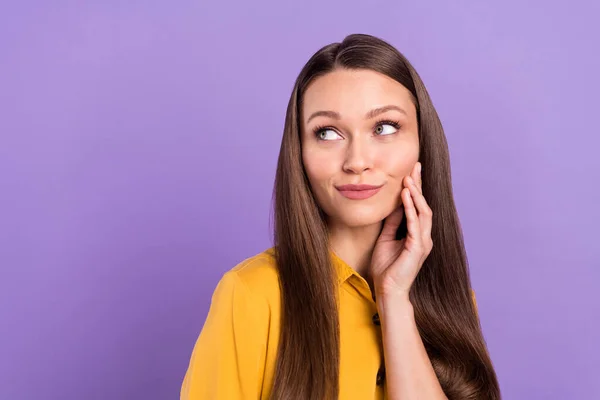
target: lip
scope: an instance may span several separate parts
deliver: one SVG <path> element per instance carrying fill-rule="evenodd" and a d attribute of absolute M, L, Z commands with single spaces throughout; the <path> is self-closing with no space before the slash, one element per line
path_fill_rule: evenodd
<path fill-rule="evenodd" d="M 344 197 L 355 200 L 367 199 L 373 196 L 380 190 L 383 185 L 379 185 L 377 186 L 373 185 L 357 184 L 349 184 L 347 185 L 337 186 L 336 188 Z"/>

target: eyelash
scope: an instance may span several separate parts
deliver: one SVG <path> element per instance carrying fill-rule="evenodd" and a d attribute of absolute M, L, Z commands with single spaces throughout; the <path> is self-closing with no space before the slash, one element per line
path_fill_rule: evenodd
<path fill-rule="evenodd" d="M 396 129 L 400 129 L 401 127 L 400 123 L 398 121 L 383 119 L 385 120 L 378 120 L 375 125 L 375 127 L 379 126 L 380 125 L 388 125 L 392 126 Z M 313 132 L 315 136 L 316 136 L 318 140 L 327 141 L 327 140 L 319 138 L 319 135 L 322 131 L 327 130 L 334 130 L 332 126 L 328 126 L 319 125 L 314 127 Z M 387 136 L 389 135 L 385 135 L 383 136 Z"/>

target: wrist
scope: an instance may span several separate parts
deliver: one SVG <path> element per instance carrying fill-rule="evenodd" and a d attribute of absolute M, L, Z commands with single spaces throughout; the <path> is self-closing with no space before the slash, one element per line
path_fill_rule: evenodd
<path fill-rule="evenodd" d="M 413 306 L 409 298 L 408 293 L 396 292 L 376 291 L 376 303 L 378 310 L 381 315 L 389 313 L 390 311 L 395 314 L 412 315 L 413 311 Z"/>
<path fill-rule="evenodd" d="M 399 290 L 395 287 L 388 287 L 384 285 L 375 285 L 375 293 L 376 299 L 388 299 L 393 302 L 410 303 L 409 292 L 404 290 Z"/>

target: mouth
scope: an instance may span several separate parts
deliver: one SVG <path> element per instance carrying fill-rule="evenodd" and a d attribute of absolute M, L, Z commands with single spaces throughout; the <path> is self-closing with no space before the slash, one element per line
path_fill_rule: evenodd
<path fill-rule="evenodd" d="M 340 193 L 340 194 L 349 199 L 356 200 L 360 200 L 369 198 L 373 196 L 380 190 L 383 185 L 368 185 L 362 184 L 358 185 L 350 184 L 348 185 L 336 186 L 336 188 Z"/>

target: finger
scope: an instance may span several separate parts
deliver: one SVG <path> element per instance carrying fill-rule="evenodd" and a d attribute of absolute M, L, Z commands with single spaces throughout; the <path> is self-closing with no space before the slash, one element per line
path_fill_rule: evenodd
<path fill-rule="evenodd" d="M 408 237 L 415 241 L 419 243 L 422 241 L 421 236 L 421 230 L 419 218 L 413 200 L 411 189 L 405 188 L 402 192 L 403 200 L 405 211 L 404 211 L 407 219 L 407 223 Z"/>
<path fill-rule="evenodd" d="M 421 172 L 420 174 L 421 168 L 421 163 L 417 162 L 414 167 L 411 176 L 415 183 L 420 193 L 422 193 L 422 187 Z"/>
<path fill-rule="evenodd" d="M 418 214 L 421 229 L 421 233 L 423 241 L 427 241 L 431 238 L 432 216 L 432 211 L 427 202 L 425 198 L 416 186 L 415 182 L 409 181 L 409 186 L 412 195 L 412 199 Z"/>
<path fill-rule="evenodd" d="M 384 241 L 395 240 L 396 236 L 396 232 L 401 222 L 404 217 L 404 211 L 403 206 L 399 206 L 385 219 L 383 227 L 378 239 L 378 241 Z"/>
<path fill-rule="evenodd" d="M 418 162 L 418 186 L 420 190 L 421 193 L 423 193 L 422 183 L 422 163 L 420 162 Z"/>

